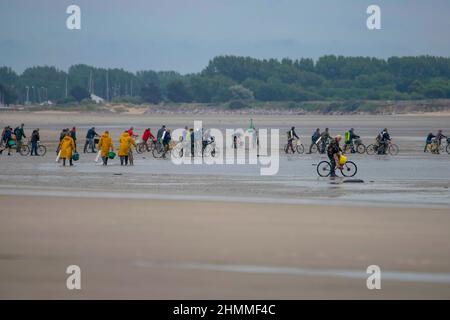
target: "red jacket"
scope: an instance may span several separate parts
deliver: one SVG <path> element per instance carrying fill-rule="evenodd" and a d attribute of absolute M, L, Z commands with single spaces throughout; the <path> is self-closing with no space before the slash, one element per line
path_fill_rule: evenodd
<path fill-rule="evenodd" d="M 150 137 L 153 140 L 157 139 L 153 136 L 153 135 L 149 129 L 146 129 L 143 134 L 142 139 L 145 143 Z"/>
<path fill-rule="evenodd" d="M 135 135 L 132 129 L 131 129 L 127 130 L 127 131 L 130 136 L 130 137 L 135 138 L 133 137 L 137 137 L 137 135 Z"/>

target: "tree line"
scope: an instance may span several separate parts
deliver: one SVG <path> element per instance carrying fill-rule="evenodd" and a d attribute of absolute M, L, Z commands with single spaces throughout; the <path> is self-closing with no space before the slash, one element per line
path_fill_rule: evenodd
<path fill-rule="evenodd" d="M 327 55 L 316 60 L 305 58 L 294 60 L 286 58 L 281 60 L 233 56 L 220 56 L 213 58 L 201 72 L 183 75 L 174 71 L 140 71 L 135 73 L 120 69 L 106 69 L 80 64 L 71 66 L 67 72 L 50 66 L 39 66 L 28 68 L 20 75 L 7 66 L 0 67 L 0 101 L 6 104 L 42 103 L 48 101 L 59 103 L 88 100 L 91 93 L 110 101 L 139 103 L 182 102 L 212 103 L 256 101 L 293 101 L 298 102 L 324 100 L 336 101 L 359 100 L 412 100 L 450 98 L 450 58 L 433 56 L 393 57 L 386 59 L 366 57 L 350 57 Z"/>

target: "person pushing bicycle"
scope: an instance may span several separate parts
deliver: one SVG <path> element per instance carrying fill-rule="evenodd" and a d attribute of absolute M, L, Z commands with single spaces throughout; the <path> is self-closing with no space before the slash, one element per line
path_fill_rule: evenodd
<path fill-rule="evenodd" d="M 330 161 L 331 167 L 331 172 L 330 176 L 332 177 L 336 177 L 336 173 L 335 172 L 337 166 L 341 170 L 343 168 L 342 167 L 339 160 L 340 156 L 341 156 L 342 150 L 339 145 L 340 142 L 342 138 L 341 135 L 337 135 L 334 139 L 332 139 L 327 148 L 327 155 Z"/>
<path fill-rule="evenodd" d="M 345 146 L 344 150 L 347 150 L 348 147 L 350 147 L 351 153 L 355 153 L 356 152 L 354 146 L 353 140 L 361 138 L 359 136 L 354 133 L 354 128 L 351 128 L 349 131 L 345 132 Z"/>
<path fill-rule="evenodd" d="M 293 145 L 293 140 L 295 139 L 299 139 L 299 136 L 296 134 L 295 130 L 295 128 L 296 127 L 292 126 L 290 131 L 287 132 L 287 139 L 288 137 L 287 147 L 285 152 L 288 153 L 289 148 L 291 149 L 294 154 L 295 152 Z"/>

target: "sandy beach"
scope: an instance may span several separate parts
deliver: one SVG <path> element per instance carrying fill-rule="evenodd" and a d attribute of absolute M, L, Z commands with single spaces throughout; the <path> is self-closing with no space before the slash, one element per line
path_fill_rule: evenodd
<path fill-rule="evenodd" d="M 450 298 L 450 260 L 448 254 L 450 249 L 449 210 L 442 209 L 404 209 L 331 206 L 263 204 L 185 201 L 65 198 L 21 196 L 0 196 L 1 209 L 0 244 L 0 298 L 106 298 L 199 299 L 233 298 L 252 299 L 280 298 L 293 299 L 305 298 L 338 299 L 363 298 Z M 367 290 L 365 269 L 372 264 L 379 265 L 388 279 L 382 280 L 382 290 Z M 66 267 L 73 264 L 80 266 L 82 273 L 82 290 L 70 291 L 65 288 Z M 445 279 L 430 279 L 431 274 Z M 412 272 L 410 279 L 403 278 Z"/>

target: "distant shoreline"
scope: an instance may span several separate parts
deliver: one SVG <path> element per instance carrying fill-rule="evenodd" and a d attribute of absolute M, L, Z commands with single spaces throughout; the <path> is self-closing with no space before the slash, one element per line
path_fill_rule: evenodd
<path fill-rule="evenodd" d="M 98 104 L 92 103 L 49 105 L 16 105 L 0 108 L 0 112 L 7 112 L 11 111 L 45 113 L 95 113 L 141 115 L 181 115 L 185 114 L 236 115 L 388 115 L 392 114 L 413 115 L 421 115 L 425 114 L 436 115 L 450 115 L 450 99 L 438 99 L 434 100 L 415 100 L 393 101 L 386 100 L 378 101 L 319 101 L 297 102 L 243 102 L 243 108 L 232 108 L 226 103 L 219 104 L 205 103 L 166 103 L 156 104 L 106 103 Z"/>

